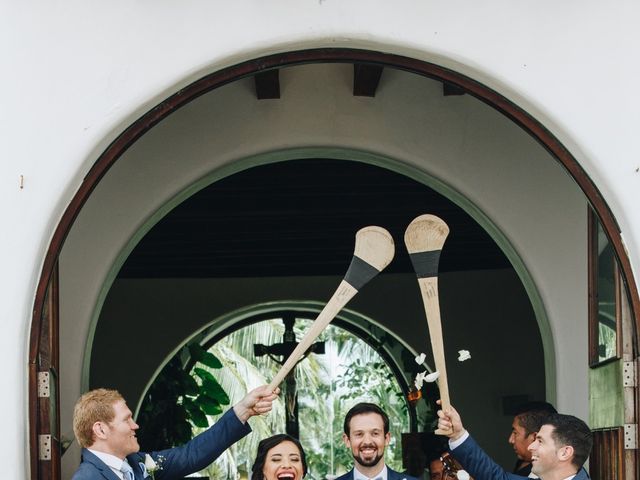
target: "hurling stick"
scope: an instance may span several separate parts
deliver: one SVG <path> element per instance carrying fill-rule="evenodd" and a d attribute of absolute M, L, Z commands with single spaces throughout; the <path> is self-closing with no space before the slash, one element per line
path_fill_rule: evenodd
<path fill-rule="evenodd" d="M 312 324 L 309 329 L 269 385 L 271 392 L 277 387 L 314 342 L 318 336 L 355 294 L 390 263 L 393 258 L 395 249 L 392 236 L 383 228 L 375 226 L 370 226 L 360 229 L 356 234 L 356 238 L 353 258 L 344 278 L 329 301 Z"/>
<path fill-rule="evenodd" d="M 443 411 L 450 406 L 443 341 L 438 292 L 438 266 L 441 250 L 449 232 L 447 224 L 436 216 L 427 214 L 415 218 L 406 229 L 404 240 L 417 276 L 427 318 L 429 332 L 436 370 L 440 373 L 438 383 Z"/>

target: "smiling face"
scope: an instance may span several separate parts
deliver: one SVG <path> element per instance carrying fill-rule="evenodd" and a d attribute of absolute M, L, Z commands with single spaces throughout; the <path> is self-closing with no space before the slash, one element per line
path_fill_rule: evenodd
<path fill-rule="evenodd" d="M 132 418 L 132 413 L 123 400 L 114 403 L 113 407 L 115 415 L 112 421 L 107 423 L 101 422 L 97 422 L 95 427 L 98 431 L 95 433 L 102 439 L 102 443 L 105 451 L 123 460 L 126 456 L 136 452 L 140 449 L 136 435 L 136 431 L 139 427 Z"/>
<path fill-rule="evenodd" d="M 509 442 L 512 446 L 518 458 L 523 461 L 527 462 L 531 462 L 531 454 L 528 449 L 529 445 L 535 440 L 535 433 L 526 434 L 526 430 L 520 423 L 518 417 L 515 417 L 512 424 L 512 431 L 509 437 Z"/>
<path fill-rule="evenodd" d="M 568 463 L 570 464 L 570 460 L 573 454 L 573 450 L 571 446 L 565 446 L 557 445 L 552 436 L 555 427 L 548 425 L 543 425 L 537 434 L 535 439 L 528 448 L 531 453 L 532 463 L 532 472 L 540 477 L 544 478 L 545 474 L 558 470 Z"/>
<path fill-rule="evenodd" d="M 297 446 L 291 441 L 284 441 L 268 450 L 263 469 L 263 474 L 264 480 L 298 480 L 302 479 L 304 471 L 300 452 Z"/>
<path fill-rule="evenodd" d="M 384 456 L 384 451 L 390 440 L 390 434 L 384 432 L 384 425 L 382 417 L 376 413 L 364 413 L 352 417 L 349 424 L 349 435 L 343 434 L 343 439 L 347 447 L 351 449 L 354 459 L 360 466 L 367 468 L 372 468 L 378 466 L 382 466 L 382 460 Z"/>

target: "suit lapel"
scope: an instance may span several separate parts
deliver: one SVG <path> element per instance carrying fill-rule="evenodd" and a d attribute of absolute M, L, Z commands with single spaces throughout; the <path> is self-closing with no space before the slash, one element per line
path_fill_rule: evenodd
<path fill-rule="evenodd" d="M 140 453 L 136 453 L 127 457 L 127 460 L 133 470 L 135 479 L 138 480 L 144 480 L 144 472 L 140 464 L 144 464 L 144 458 Z"/>
<path fill-rule="evenodd" d="M 399 472 L 395 471 L 391 469 L 387 466 L 388 476 L 388 480 L 400 480 L 408 478 L 408 476 Z"/>
<path fill-rule="evenodd" d="M 83 448 L 82 453 L 82 461 L 92 464 L 106 480 L 120 480 L 116 474 L 103 462 L 95 455 L 88 450 Z"/>
<path fill-rule="evenodd" d="M 584 467 L 583 467 L 578 473 L 575 478 L 575 480 L 589 480 L 590 478 Z"/>
<path fill-rule="evenodd" d="M 393 470 L 387 466 L 387 480 L 401 480 L 407 478 L 407 475 L 400 474 L 400 473 Z M 354 480 L 354 475 L 355 469 L 353 469 L 348 473 L 344 475 L 346 476 L 340 477 L 345 480 Z M 339 479 L 336 480 L 340 480 L 340 478 Z"/>

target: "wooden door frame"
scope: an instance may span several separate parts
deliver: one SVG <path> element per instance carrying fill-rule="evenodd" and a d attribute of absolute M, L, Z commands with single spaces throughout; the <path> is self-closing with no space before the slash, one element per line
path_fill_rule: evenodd
<path fill-rule="evenodd" d="M 56 228 L 46 253 L 35 296 L 29 347 L 29 425 L 31 478 L 35 480 L 41 478 L 38 462 L 38 442 L 36 366 L 42 345 L 41 338 L 41 324 L 47 290 L 65 240 L 81 209 L 102 178 L 121 156 L 141 137 L 161 121 L 183 106 L 210 91 L 234 81 L 269 70 L 309 63 L 336 63 L 365 64 L 382 67 L 399 69 L 440 81 L 478 99 L 502 113 L 534 138 L 559 162 L 577 183 L 596 212 L 614 248 L 630 295 L 630 305 L 637 332 L 640 328 L 640 301 L 629 258 L 625 251 L 618 224 L 600 192 L 573 155 L 544 125 L 517 105 L 496 91 L 462 74 L 429 62 L 403 56 L 366 50 L 333 48 L 321 48 L 280 53 L 250 60 L 207 75 L 175 93 L 140 117 L 122 132 L 99 157 L 87 173 L 81 185 L 69 204 Z"/>
<path fill-rule="evenodd" d="M 29 433 L 31 461 L 31 477 L 43 480 L 59 480 L 61 473 L 61 444 L 58 378 L 59 374 L 59 287 L 58 262 L 53 265 L 50 277 L 47 282 L 37 324 L 32 325 L 30 351 L 38 352 L 29 358 L 29 421 L 30 429 Z M 44 449 L 50 460 L 40 458 L 41 448 L 39 435 L 48 435 L 48 441 Z"/>

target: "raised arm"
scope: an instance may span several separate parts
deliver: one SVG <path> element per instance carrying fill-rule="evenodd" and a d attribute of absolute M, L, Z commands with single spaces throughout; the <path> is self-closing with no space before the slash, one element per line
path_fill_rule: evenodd
<path fill-rule="evenodd" d="M 231 409 L 224 414 L 214 425 L 182 446 L 162 451 L 152 453 L 153 459 L 162 466 L 155 475 L 156 480 L 182 478 L 190 474 L 200 471 L 211 463 L 233 444 L 252 431 L 247 421 L 250 417 L 267 413 L 271 410 L 273 401 L 277 398 L 278 388 L 274 392 L 266 385 L 248 392 L 246 396 Z"/>
<path fill-rule="evenodd" d="M 255 415 L 260 415 L 268 413 L 272 408 L 272 402 L 276 399 L 279 392 L 278 388 L 272 392 L 268 385 L 264 385 L 253 390 L 247 393 L 245 397 L 232 408 L 242 423 L 246 423 L 249 418 Z"/>
<path fill-rule="evenodd" d="M 518 476 L 507 472 L 493 461 L 466 431 L 463 425 L 459 414 L 451 405 L 444 410 L 438 410 L 438 427 L 435 433 L 449 437 L 449 442 L 451 453 L 454 457 L 471 476 L 477 479 L 488 480 L 522 480 L 527 477 Z"/>

